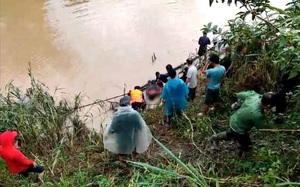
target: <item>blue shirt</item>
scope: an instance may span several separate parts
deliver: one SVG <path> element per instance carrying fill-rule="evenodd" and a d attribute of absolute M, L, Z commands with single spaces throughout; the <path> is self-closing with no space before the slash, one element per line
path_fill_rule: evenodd
<path fill-rule="evenodd" d="M 218 66 L 220 67 L 215 67 L 211 69 L 206 70 L 206 74 L 209 79 L 209 82 L 207 88 L 211 90 L 218 90 L 220 88 L 220 84 L 223 77 L 225 73 L 225 71 L 226 71 L 224 66 Z"/>

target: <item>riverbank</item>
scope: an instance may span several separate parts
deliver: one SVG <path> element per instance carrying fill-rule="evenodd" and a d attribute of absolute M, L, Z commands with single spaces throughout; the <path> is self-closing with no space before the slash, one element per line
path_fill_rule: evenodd
<path fill-rule="evenodd" d="M 199 184 L 202 179 L 209 185 L 214 185 L 217 181 L 223 186 L 260 186 L 264 184 L 273 184 L 283 182 L 278 179 L 285 178 L 291 181 L 299 181 L 299 158 L 300 152 L 299 145 L 295 140 L 295 135 L 287 132 L 273 132 L 265 132 L 253 131 L 252 137 L 255 141 L 253 152 L 240 158 L 235 154 L 235 144 L 222 145 L 222 151 L 218 153 L 211 153 L 206 144 L 208 137 L 214 133 L 228 128 L 226 120 L 230 114 L 230 101 L 228 96 L 223 93 L 226 101 L 211 117 L 202 119 L 197 117 L 197 113 L 200 111 L 202 94 L 201 85 L 197 93 L 197 98 L 188 108 L 185 114 L 187 118 L 175 118 L 175 128 L 167 129 L 158 122 L 163 118 L 163 108 L 159 107 L 142 114 L 150 128 L 154 137 L 167 147 L 172 153 L 153 141 L 147 153 L 138 156 L 137 161 L 140 163 L 132 163 L 128 169 L 119 168 L 116 155 L 111 154 L 103 149 L 102 135 L 87 130 L 82 120 L 77 114 L 65 115 L 76 106 L 80 106 L 80 99 L 76 100 L 74 107 L 65 101 L 60 101 L 58 106 L 53 105 L 51 97 L 36 80 L 32 85 L 33 100 L 25 106 L 10 100 L 17 93 L 12 91 L 9 97 L 1 97 L 1 124 L 5 124 L 0 130 L 16 128 L 22 133 L 23 146 L 22 150 L 28 157 L 45 166 L 46 170 L 44 181 L 40 186 L 85 186 L 92 183 L 104 186 L 179 186 Z M 0 164 L 0 186 L 30 186 L 33 176 L 23 180 L 16 176 L 9 174 L 1 159 Z M 66 132 L 63 126 L 67 121 L 71 121 L 73 132 Z M 299 124 L 289 123 L 291 128 L 300 128 Z M 191 171 L 187 170 L 186 166 L 196 169 Z M 204 83 L 203 77 L 200 77 L 200 83 Z M 175 159 L 172 152 L 180 161 Z M 292 114 L 290 121 L 294 119 Z"/>
<path fill-rule="evenodd" d="M 194 102 L 190 103 L 182 118 L 175 118 L 173 129 L 167 129 L 158 122 L 164 117 L 164 109 L 160 107 L 141 114 L 149 126 L 154 137 L 153 141 L 147 153 L 138 156 L 136 162 L 130 162 L 130 167 L 126 169 L 119 168 L 116 155 L 111 154 L 103 149 L 102 135 L 87 130 L 84 119 L 77 112 L 70 114 L 72 110 L 82 105 L 82 98 L 78 94 L 72 102 L 65 100 L 54 102 L 51 95 L 45 90 L 43 85 L 32 78 L 32 100 L 26 105 L 14 102 L 11 98 L 20 96 L 17 88 L 12 87 L 9 95 L 1 96 L 0 115 L 0 130 L 19 129 L 23 143 L 23 150 L 28 157 L 45 166 L 47 171 L 42 186 L 93 186 L 133 186 L 250 186 L 294 186 L 299 185 L 300 167 L 300 135 L 298 131 L 300 127 L 300 94 L 297 88 L 288 104 L 288 109 L 285 113 L 284 124 L 273 124 L 274 114 L 268 113 L 270 130 L 265 131 L 251 130 L 251 137 L 254 143 L 252 151 L 240 157 L 237 156 L 235 143 L 221 143 L 219 152 L 212 152 L 207 146 L 207 140 L 214 133 L 218 133 L 228 128 L 228 120 L 231 113 L 230 107 L 232 103 L 236 92 L 254 89 L 261 93 L 268 91 L 273 91 L 276 81 L 280 76 L 280 68 L 285 67 L 291 64 L 295 66 L 292 76 L 299 72 L 300 54 L 300 47 L 299 22 L 298 17 L 300 8 L 295 10 L 294 6 L 300 6 L 299 2 L 295 2 L 284 10 L 275 9 L 264 3 L 265 10 L 273 9 L 281 15 L 274 19 L 264 20 L 254 24 L 243 21 L 239 16 L 246 16 L 247 12 L 243 13 L 233 20 L 229 21 L 230 29 L 222 34 L 238 57 L 234 62 L 234 70 L 231 77 L 225 80 L 221 90 L 223 104 L 206 118 L 198 118 L 197 114 L 201 110 L 202 88 L 205 81 L 201 76 L 197 97 Z M 31 186 L 32 176 L 23 180 L 16 176 L 9 174 L 1 159 L 0 164 L 0 186 Z M 203 28 L 210 32 L 217 30 L 211 25 Z M 64 128 L 66 123 L 70 124 L 71 132 Z M 253 10 L 258 7 L 246 4 L 247 8 Z M 265 36 L 260 38 L 256 36 Z"/>

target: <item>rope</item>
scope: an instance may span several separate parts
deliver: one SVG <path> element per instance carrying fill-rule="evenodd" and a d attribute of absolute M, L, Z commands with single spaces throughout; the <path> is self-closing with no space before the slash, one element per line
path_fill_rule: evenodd
<path fill-rule="evenodd" d="M 90 106 L 105 102 L 108 102 L 115 103 L 110 101 L 114 99 L 116 99 L 122 97 L 126 95 L 125 91 L 125 87 L 124 89 L 124 94 L 119 95 L 102 100 L 97 99 L 97 100 L 91 103 L 84 105 L 83 105 L 79 107 L 75 107 L 72 111 L 71 109 L 71 113 L 77 110 Z M 187 64 L 186 62 L 184 63 L 183 63 L 175 67 L 174 70 L 178 70 L 179 69 L 183 66 Z M 205 58 L 207 54 L 207 53 L 213 51 L 212 49 L 215 47 L 212 47 L 207 50 L 207 51 L 204 55 Z M 141 85 L 141 89 L 142 91 L 146 90 L 147 84 L 147 83 L 142 86 Z M 200 57 L 198 56 L 200 55 L 196 55 L 190 60 L 196 60 L 196 59 Z M 201 67 L 202 63 L 201 62 L 199 58 L 199 63 L 199 64 L 197 65 Z M 154 104 L 150 104 L 148 105 L 152 105 Z M 127 85 L 125 84 L 124 84 L 125 86 Z"/>

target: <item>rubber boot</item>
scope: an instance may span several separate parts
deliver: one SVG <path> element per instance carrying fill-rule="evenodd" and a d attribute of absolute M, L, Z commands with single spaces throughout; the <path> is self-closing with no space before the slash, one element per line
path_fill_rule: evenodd
<path fill-rule="evenodd" d="M 227 137 L 227 133 L 225 132 L 220 132 L 222 133 L 214 134 L 210 139 L 210 143 L 211 141 L 214 145 L 214 146 L 218 147 L 219 146 L 219 142 L 222 140 L 226 140 L 228 139 Z"/>

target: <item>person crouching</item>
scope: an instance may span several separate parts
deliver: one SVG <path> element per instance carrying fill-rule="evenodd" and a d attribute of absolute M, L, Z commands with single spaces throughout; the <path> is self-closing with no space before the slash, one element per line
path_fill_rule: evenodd
<path fill-rule="evenodd" d="M 274 93 L 266 93 L 262 95 L 257 93 L 253 91 L 247 91 L 245 92 L 241 92 L 237 93 L 238 101 L 242 103 L 239 109 L 231 115 L 229 124 L 230 126 L 229 130 L 218 134 L 213 135 L 210 140 L 214 145 L 214 147 L 219 145 L 219 141 L 223 140 L 227 141 L 234 140 L 239 143 L 239 155 L 241 155 L 245 152 L 251 149 L 252 142 L 248 133 L 254 127 L 258 129 L 264 127 L 267 123 L 264 111 L 271 109 L 274 103 Z"/>
<path fill-rule="evenodd" d="M 37 173 L 37 180 L 41 182 L 44 171 L 44 167 L 40 165 L 38 165 L 33 161 L 28 159 L 19 149 L 18 143 L 17 141 L 15 142 L 16 137 L 18 136 L 18 132 L 16 131 L 4 131 L 0 136 L 0 156 L 5 162 L 9 171 L 14 174 L 18 174 L 22 177 L 28 177 L 29 173 Z"/>
<path fill-rule="evenodd" d="M 146 151 L 151 143 L 152 135 L 148 127 L 143 119 L 140 114 L 131 107 L 130 102 L 130 96 L 124 96 L 120 101 L 120 106 L 117 111 L 114 115 L 110 124 L 106 128 L 104 132 L 103 140 L 104 144 L 104 148 L 111 152 L 119 155 L 119 159 L 121 166 L 126 167 L 127 165 L 126 161 L 126 157 L 131 154 L 131 158 L 135 159 L 138 153 L 142 153 Z"/>
<path fill-rule="evenodd" d="M 128 94 L 130 96 L 131 100 L 131 104 L 133 109 L 136 110 L 142 110 L 140 109 L 144 110 L 146 107 L 146 105 L 143 92 L 142 93 L 141 88 L 140 86 L 136 86 L 135 85 L 134 90 L 130 90 Z"/>

